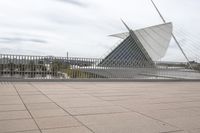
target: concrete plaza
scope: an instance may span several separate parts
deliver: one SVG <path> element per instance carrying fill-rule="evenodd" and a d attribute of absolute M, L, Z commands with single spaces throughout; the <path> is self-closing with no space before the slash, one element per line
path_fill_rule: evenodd
<path fill-rule="evenodd" d="M 10 83 L 2 82 L 0 85 L 0 133 L 200 133 L 200 82 L 90 82 L 56 82 Z"/>

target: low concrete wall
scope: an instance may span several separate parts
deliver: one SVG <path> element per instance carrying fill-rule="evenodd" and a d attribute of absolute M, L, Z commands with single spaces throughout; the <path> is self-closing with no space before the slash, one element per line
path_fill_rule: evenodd
<path fill-rule="evenodd" d="M 200 82 L 200 79 L 0 79 L 0 82 Z"/>

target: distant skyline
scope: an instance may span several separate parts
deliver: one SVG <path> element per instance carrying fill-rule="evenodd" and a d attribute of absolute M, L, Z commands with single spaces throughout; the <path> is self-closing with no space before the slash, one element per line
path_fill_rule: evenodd
<path fill-rule="evenodd" d="M 68 51 L 70 56 L 81 57 L 93 57 L 100 58 L 111 48 L 116 45 L 119 39 L 107 36 L 109 35 L 127 31 L 120 20 L 122 18 L 133 30 L 163 23 L 152 5 L 150 0 L 117 0 L 119 1 L 111 0 L 78 0 L 1 0 L 0 5 L 0 53 L 42 55 L 65 56 Z M 194 0 L 154 0 L 161 12 L 168 22 L 173 22 L 174 26 L 174 32 L 178 39 L 179 39 L 182 46 L 191 60 L 199 60 L 200 41 L 198 40 L 200 35 L 200 17 L 198 14 L 200 11 L 200 1 Z M 185 61 L 174 41 L 171 41 L 169 49 L 166 56 L 163 60 L 181 61 Z"/>

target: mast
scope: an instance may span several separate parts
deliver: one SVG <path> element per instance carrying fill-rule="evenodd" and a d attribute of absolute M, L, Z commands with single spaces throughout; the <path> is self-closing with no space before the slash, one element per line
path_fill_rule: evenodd
<path fill-rule="evenodd" d="M 180 45 L 180 44 L 173 33 L 172 32 L 172 36 L 174 40 L 178 46 L 182 53 L 186 59 L 188 63 L 190 68 L 193 69 L 187 56 Z M 154 7 L 158 13 L 163 22 L 166 23 L 166 21 L 159 10 L 155 4 L 153 0 L 151 0 L 152 3 Z"/>
<path fill-rule="evenodd" d="M 131 31 L 131 30 L 125 22 L 121 19 L 122 22 L 129 32 Z"/>

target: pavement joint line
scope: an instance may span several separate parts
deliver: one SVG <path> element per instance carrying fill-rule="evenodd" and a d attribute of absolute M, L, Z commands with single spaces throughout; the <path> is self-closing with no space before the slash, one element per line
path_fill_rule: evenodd
<path fill-rule="evenodd" d="M 110 96 L 95 96 L 98 97 L 118 97 L 122 96 L 126 97 L 131 96 L 141 96 L 139 95 L 112 95 Z M 88 94 L 89 94 L 89 93 L 88 92 Z M 111 94 L 112 94 L 112 93 L 111 92 Z"/>
<path fill-rule="evenodd" d="M 55 102 L 49 97 L 47 96 L 49 95 L 44 94 L 41 90 L 30 82 L 28 83 L 33 87 L 37 89 L 45 96 L 51 101 L 59 107 L 64 111 L 70 115 L 70 116 L 76 120 L 81 124 L 84 126 L 93 133 L 96 133 L 86 125 L 80 121 L 80 120 L 75 117 L 69 112 L 65 109 Z M 41 131 L 41 133 L 42 133 L 42 132 Z"/>
<path fill-rule="evenodd" d="M 0 113 L 7 112 L 11 112 L 24 111 L 28 111 L 25 109 L 23 110 L 8 110 L 0 111 Z"/>
<path fill-rule="evenodd" d="M 99 105 L 97 106 L 84 106 L 72 107 L 65 106 L 65 108 L 83 108 L 96 107 L 110 107 L 110 105 Z M 115 104 L 115 106 L 116 106 L 116 105 Z"/>
<path fill-rule="evenodd" d="M 155 103 L 149 103 L 152 104 L 164 104 L 177 103 L 196 103 L 200 102 L 200 100 L 198 101 L 194 100 L 196 101 L 187 101 L 175 102 L 167 102 Z"/>
<path fill-rule="evenodd" d="M 69 116 L 70 117 L 69 115 L 59 115 L 55 116 L 50 116 L 38 117 L 33 117 L 37 119 L 46 118 L 50 118 L 63 117 Z"/>
<path fill-rule="evenodd" d="M 51 128 L 41 129 L 43 130 L 56 129 L 63 129 L 68 128 L 81 127 L 85 127 L 82 125 L 78 126 L 73 126 L 61 127 Z"/>
<path fill-rule="evenodd" d="M 35 129 L 31 130 L 27 130 L 19 131 L 15 131 L 3 132 L 6 133 L 20 133 L 32 131 L 39 131 L 39 129 Z"/>
<path fill-rule="evenodd" d="M 0 104 L 0 106 L 13 105 L 24 105 L 20 103 L 21 104 Z"/>
<path fill-rule="evenodd" d="M 42 94 L 20 94 L 23 96 L 37 96 Z"/>
<path fill-rule="evenodd" d="M 188 107 L 176 108 L 164 109 L 159 109 L 162 110 L 173 110 L 186 109 L 192 109 L 190 108 L 196 109 L 200 109 L 200 106 L 195 106 L 193 107 Z"/>
<path fill-rule="evenodd" d="M 19 120 L 31 120 L 33 118 L 18 118 L 14 119 L 4 119 L 0 120 L 1 121 L 6 121 Z"/>
<path fill-rule="evenodd" d="M 79 127 L 83 127 L 85 125 L 80 125 L 82 126 L 65 126 L 61 127 L 49 128 L 43 128 L 40 130 L 45 130 L 58 129 L 71 128 L 72 128 L 76 127 L 74 128 Z"/>
<path fill-rule="evenodd" d="M 29 103 L 24 103 L 27 104 L 42 104 L 49 103 L 53 103 L 51 102 L 35 102 L 37 103 L 33 102 L 35 103 L 29 102 L 31 103 L 27 102 Z"/>
<path fill-rule="evenodd" d="M 129 111 L 125 112 L 118 112 L 104 113 L 100 113 L 86 114 L 82 114 L 72 115 L 75 116 L 86 116 L 99 115 L 104 115 L 109 114 L 107 115 L 112 114 L 122 114 L 130 112 L 131 112 L 133 111 Z"/>
<path fill-rule="evenodd" d="M 13 105 L 24 105 L 22 103 L 18 104 L 14 104 L 13 103 L 9 104 L 0 104 L 0 106 Z M 17 97 L 18 97 L 18 96 L 17 95 Z"/>
<path fill-rule="evenodd" d="M 162 132 L 159 133 L 175 133 L 185 131 L 183 130 L 176 130 L 172 131 Z"/>
<path fill-rule="evenodd" d="M 117 105 L 118 106 L 114 105 L 111 106 L 109 105 L 106 106 L 87 106 L 79 107 L 81 106 L 77 107 L 65 107 L 69 109 L 84 108 L 97 107 L 121 107 Z"/>
<path fill-rule="evenodd" d="M 32 119 L 36 125 L 40 132 L 41 133 L 42 133 L 42 132 L 34 117 L 33 117 L 31 113 L 24 102 L 17 89 L 15 85 L 12 83 L 13 86 L 15 90 L 18 94 L 19 97 L 27 110 Z"/>

